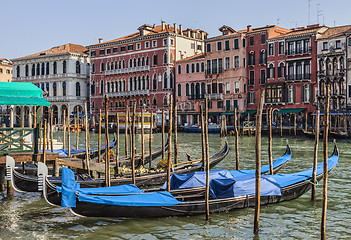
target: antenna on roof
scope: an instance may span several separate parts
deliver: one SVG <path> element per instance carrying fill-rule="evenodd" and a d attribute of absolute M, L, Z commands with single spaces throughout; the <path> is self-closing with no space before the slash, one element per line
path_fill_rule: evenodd
<path fill-rule="evenodd" d="M 319 6 L 322 4 L 318 3 L 317 6 L 317 24 L 319 24 L 319 16 L 320 16 L 324 15 L 322 14 L 322 10 L 319 10 Z"/>
<path fill-rule="evenodd" d="M 308 0 L 308 25 L 310 25 L 310 6 L 311 0 Z"/>
<path fill-rule="evenodd" d="M 277 19 L 277 25 L 279 25 L 279 23 L 280 19 L 278 17 Z"/>

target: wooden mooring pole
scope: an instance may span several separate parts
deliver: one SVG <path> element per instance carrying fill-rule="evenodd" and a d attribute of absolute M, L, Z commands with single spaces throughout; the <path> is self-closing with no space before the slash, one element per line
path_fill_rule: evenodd
<path fill-rule="evenodd" d="M 67 148 L 66 147 L 66 109 L 64 109 L 63 112 L 63 120 L 62 124 L 63 128 L 63 149 Z"/>
<path fill-rule="evenodd" d="M 79 120 L 78 113 L 79 115 L 78 110 L 78 108 L 76 114 L 77 114 L 75 123 L 76 133 L 76 150 L 80 149 L 79 148 Z"/>
<path fill-rule="evenodd" d="M 145 108 L 141 107 L 141 151 L 142 157 L 141 155 L 142 161 L 142 166 L 145 167 L 145 161 L 144 144 L 144 109 Z"/>
<path fill-rule="evenodd" d="M 238 132 L 237 115 L 237 108 L 235 108 L 234 111 L 234 131 L 235 145 L 235 149 L 236 165 L 236 170 L 239 170 L 239 154 L 238 137 Z"/>
<path fill-rule="evenodd" d="M 165 122 L 164 124 L 165 118 L 165 113 L 163 108 L 162 110 L 162 128 L 161 130 L 162 134 L 161 132 L 162 136 L 162 144 L 161 142 L 162 148 L 162 160 L 166 159 L 165 158 L 165 145 L 164 147 L 165 141 L 164 143 L 165 139 L 164 141 L 165 135 L 164 137 L 165 133 Z"/>
<path fill-rule="evenodd" d="M 326 84 L 326 94 L 324 110 L 324 125 L 323 146 L 323 194 L 322 209 L 321 230 L 321 238 L 322 240 L 326 239 L 326 226 L 327 204 L 327 191 L 328 169 L 328 137 L 329 125 L 330 103 L 330 84 Z"/>
<path fill-rule="evenodd" d="M 282 114 L 280 114 L 280 134 L 281 138 L 283 135 L 283 131 L 282 127 L 283 123 Z"/>
<path fill-rule="evenodd" d="M 53 109 L 51 106 L 50 111 L 50 141 L 51 151 L 52 153 L 54 149 L 53 144 Z"/>
<path fill-rule="evenodd" d="M 89 135 L 88 137 L 89 133 L 88 116 L 87 104 L 86 100 L 84 103 L 85 119 L 85 145 L 86 155 L 85 153 L 86 168 L 89 175 L 90 173 L 90 169 L 89 162 L 90 158 L 89 153 Z"/>
<path fill-rule="evenodd" d="M 177 143 L 177 121 L 178 123 L 177 118 L 177 105 L 175 102 L 174 107 L 174 163 L 177 164 L 178 164 L 178 151 L 177 146 L 178 148 Z"/>
<path fill-rule="evenodd" d="M 105 154 L 105 185 L 106 187 L 110 187 L 110 159 L 109 144 L 108 125 L 108 97 L 106 94 L 104 99 L 105 115 Z"/>
<path fill-rule="evenodd" d="M 261 186 L 261 132 L 262 116 L 264 101 L 264 90 L 260 88 L 259 97 L 259 103 L 257 112 L 256 117 L 256 144 L 255 148 L 256 156 L 256 168 L 255 175 L 256 179 L 255 194 L 255 208 L 254 227 L 254 235 L 258 235 L 259 230 L 259 226 L 260 204 L 260 200 L 261 194 L 260 196 Z"/>
<path fill-rule="evenodd" d="M 68 142 L 68 155 L 70 158 L 71 154 L 71 143 L 70 128 L 70 104 L 68 104 L 67 117 L 68 115 L 67 119 L 67 123 L 66 127 L 67 126 Z"/>
<path fill-rule="evenodd" d="M 169 120 L 168 139 L 168 148 L 167 167 L 167 191 L 170 192 L 171 188 L 170 177 L 171 179 L 172 158 L 171 160 L 172 152 L 172 124 L 173 116 L 172 118 L 173 106 L 173 95 L 170 95 L 169 110 Z"/>
<path fill-rule="evenodd" d="M 102 116 L 101 112 L 101 108 L 99 109 L 98 128 L 98 160 L 96 161 L 100 162 L 102 161 L 101 158 L 101 131 L 102 133 L 101 128 Z"/>
<path fill-rule="evenodd" d="M 270 175 L 273 175 L 273 167 L 272 150 L 272 109 L 270 106 L 267 112 L 268 114 L 268 154 L 270 170 Z"/>
<path fill-rule="evenodd" d="M 318 147 L 319 141 L 320 123 L 320 110 L 318 110 L 316 111 L 315 124 L 315 136 L 314 155 L 313 167 L 312 182 L 313 186 L 312 184 L 311 200 L 315 201 L 316 199 L 316 186 L 317 182 L 316 179 L 316 175 L 318 159 Z"/>
<path fill-rule="evenodd" d="M 200 104 L 200 117 L 201 131 L 201 135 L 202 151 L 202 159 L 203 171 L 207 170 L 206 169 L 205 167 L 206 165 L 206 161 L 205 154 L 206 156 L 205 147 L 205 128 L 203 112 L 203 106 L 204 105 Z"/>
<path fill-rule="evenodd" d="M 136 102 L 133 102 L 133 113 L 132 118 L 131 135 L 132 142 L 131 147 L 131 153 L 132 159 L 131 157 L 132 177 L 132 182 L 135 186 L 136 183 L 135 178 L 135 127 L 136 109 Z"/>
<path fill-rule="evenodd" d="M 152 159 L 152 141 L 153 125 L 153 115 L 151 109 L 150 110 L 151 117 L 150 126 L 149 141 L 149 169 L 151 169 Z"/>
<path fill-rule="evenodd" d="M 206 162 L 205 166 L 206 170 L 206 191 L 205 195 L 206 213 L 206 221 L 209 221 L 210 219 L 210 214 L 209 197 L 209 193 L 210 189 L 209 184 L 209 172 L 210 168 L 209 161 L 209 154 L 208 135 L 208 100 L 206 97 L 205 102 L 205 114 L 204 119 L 205 137 L 205 154 Z"/>
<path fill-rule="evenodd" d="M 116 156 L 115 160 L 116 159 L 115 175 L 116 177 L 119 173 L 119 116 L 117 112 L 116 115 Z"/>
<path fill-rule="evenodd" d="M 44 130 L 43 135 L 44 135 L 43 140 L 43 163 L 46 164 L 46 151 L 47 137 L 46 139 L 47 131 L 47 121 L 48 120 L 44 119 L 44 127 L 43 132 Z"/>
<path fill-rule="evenodd" d="M 126 106 L 125 121 L 125 156 L 128 157 L 128 136 L 129 120 L 129 106 Z"/>

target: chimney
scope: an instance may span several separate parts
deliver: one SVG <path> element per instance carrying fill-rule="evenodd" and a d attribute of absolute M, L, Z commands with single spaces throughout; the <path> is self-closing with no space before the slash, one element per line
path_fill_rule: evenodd
<path fill-rule="evenodd" d="M 162 23 L 162 31 L 165 30 L 165 21 L 160 22 Z"/>
<path fill-rule="evenodd" d="M 153 24 L 153 28 L 157 27 L 156 26 L 156 24 Z"/>
<path fill-rule="evenodd" d="M 102 43 L 103 42 L 103 38 L 99 38 L 99 43 Z"/>
<path fill-rule="evenodd" d="M 181 25 L 180 23 L 179 28 L 180 35 L 183 35 L 182 24 Z"/>
<path fill-rule="evenodd" d="M 178 34 L 177 33 L 177 24 L 175 22 L 173 28 L 174 26 L 174 33 Z"/>
<path fill-rule="evenodd" d="M 252 25 L 247 25 L 247 32 L 251 32 L 252 30 Z"/>

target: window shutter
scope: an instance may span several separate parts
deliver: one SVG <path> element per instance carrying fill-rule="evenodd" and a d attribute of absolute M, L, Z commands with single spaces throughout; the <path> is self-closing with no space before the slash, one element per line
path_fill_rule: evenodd
<path fill-rule="evenodd" d="M 309 86 L 310 88 L 310 92 L 309 90 L 310 97 L 309 102 L 312 103 L 313 101 L 313 86 L 311 83 Z"/>
<path fill-rule="evenodd" d="M 255 92 L 253 92 L 253 103 L 255 103 Z"/>
<path fill-rule="evenodd" d="M 296 87 L 294 84 L 293 89 L 293 103 L 296 103 Z"/>
<path fill-rule="evenodd" d="M 301 88 L 301 103 L 303 103 L 305 99 L 304 93 L 305 95 L 304 90 L 304 85 L 302 85 Z"/>

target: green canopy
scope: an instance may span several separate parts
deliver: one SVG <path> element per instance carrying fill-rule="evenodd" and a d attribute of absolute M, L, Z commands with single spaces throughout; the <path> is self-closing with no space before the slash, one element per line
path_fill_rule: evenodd
<path fill-rule="evenodd" d="M 275 113 L 277 114 L 281 114 L 288 113 L 286 114 L 292 113 L 296 114 L 301 112 L 305 110 L 307 108 L 293 108 L 289 109 L 282 109 Z"/>
<path fill-rule="evenodd" d="M 42 90 L 33 84 L 24 82 L 25 83 L 15 82 L 0 82 L 0 105 L 15 105 L 38 106 L 50 106 L 50 102 L 44 99 L 42 94 Z"/>
<path fill-rule="evenodd" d="M 258 111 L 256 110 L 248 110 L 240 114 L 243 115 L 248 115 L 248 114 L 252 115 L 256 113 Z"/>
<path fill-rule="evenodd" d="M 235 114 L 233 113 L 235 112 L 223 112 L 222 115 L 230 116 Z"/>
<path fill-rule="evenodd" d="M 208 115 L 211 116 L 219 116 L 220 114 L 220 112 L 208 112 Z"/>

